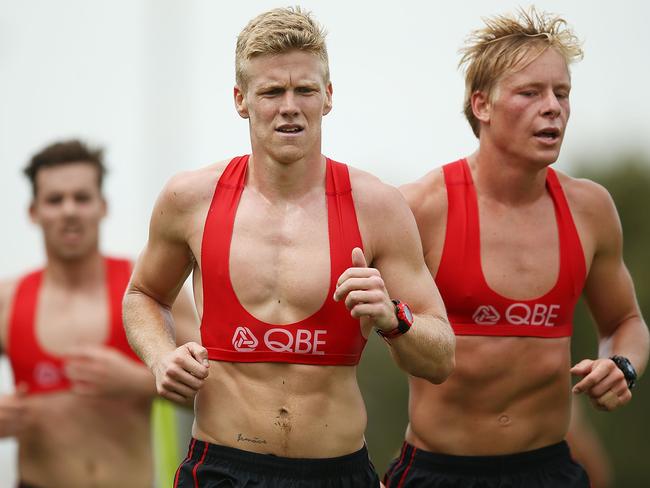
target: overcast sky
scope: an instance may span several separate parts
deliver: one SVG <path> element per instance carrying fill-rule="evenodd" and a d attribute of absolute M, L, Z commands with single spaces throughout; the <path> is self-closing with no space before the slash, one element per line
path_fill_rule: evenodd
<path fill-rule="evenodd" d="M 0 277 L 8 277 L 40 264 L 44 258 L 39 233 L 26 221 L 29 188 L 20 171 L 32 153 L 53 140 L 75 136 L 106 147 L 110 174 L 106 189 L 112 211 L 104 227 L 104 250 L 134 257 L 143 246 L 151 206 L 163 183 L 174 173 L 249 152 L 247 124 L 235 114 L 232 99 L 234 47 L 237 34 L 250 18 L 266 9 L 286 4 L 266 1 L 168 0 L 56 0 L 0 0 L 0 208 L 4 209 L 0 245 Z M 329 31 L 328 42 L 334 93 L 334 110 L 324 120 L 324 152 L 335 159 L 366 169 L 395 185 L 415 179 L 432 168 L 472 152 L 476 142 L 461 114 L 463 79 L 456 67 L 464 37 L 481 23 L 480 17 L 508 11 L 526 3 L 490 0 L 451 2 L 402 0 L 398 2 L 329 0 L 302 2 Z M 642 0 L 613 3 L 607 1 L 537 1 L 538 8 L 563 14 L 584 42 L 585 60 L 573 67 L 572 115 L 558 167 L 570 172 L 575 161 L 602 160 L 630 149 L 650 156 L 650 76 L 648 59 L 650 6 Z M 7 457 L 0 448 L 0 460 Z"/>

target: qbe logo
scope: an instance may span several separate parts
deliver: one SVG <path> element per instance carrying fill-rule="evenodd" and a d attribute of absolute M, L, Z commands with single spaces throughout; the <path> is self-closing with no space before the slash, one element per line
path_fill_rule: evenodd
<path fill-rule="evenodd" d="M 258 339 L 254 335 L 249 328 L 241 326 L 236 328 L 232 338 L 232 344 L 236 351 L 241 352 L 251 352 L 255 350 L 259 343 Z"/>
<path fill-rule="evenodd" d="M 556 325 L 560 314 L 560 305 L 539 303 L 529 304 L 517 302 L 509 305 L 505 311 L 504 318 L 505 323 L 512 325 L 542 326 L 551 327 Z M 495 325 L 501 320 L 501 316 L 494 306 L 490 305 L 480 305 L 473 314 L 473 319 L 476 324 L 483 325 Z"/>
<path fill-rule="evenodd" d="M 473 315 L 473 319 L 476 324 L 483 325 L 493 325 L 497 323 L 500 319 L 500 315 L 494 307 L 490 305 L 480 305 L 476 310 Z"/>
<path fill-rule="evenodd" d="M 325 351 L 323 349 L 326 344 L 326 330 L 317 330 L 299 329 L 292 331 L 283 328 L 277 327 L 266 330 L 262 338 L 265 349 L 273 352 L 324 355 Z M 252 352 L 256 350 L 259 344 L 259 340 L 248 327 L 240 326 L 235 329 L 231 342 L 235 350 L 239 352 Z"/>

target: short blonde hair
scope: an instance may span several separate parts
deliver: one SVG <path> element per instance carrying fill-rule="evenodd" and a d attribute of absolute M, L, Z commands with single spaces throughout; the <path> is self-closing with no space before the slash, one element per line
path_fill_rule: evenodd
<path fill-rule="evenodd" d="M 278 8 L 265 12 L 252 19 L 240 33 L 237 40 L 236 49 L 236 83 L 244 91 L 247 83 L 246 62 L 257 56 L 272 54 L 279 54 L 294 50 L 299 50 L 308 52 L 318 55 L 323 61 L 325 81 L 329 84 L 329 69 L 328 56 L 325 42 L 326 30 L 312 18 L 311 13 L 297 7 Z"/>
<path fill-rule="evenodd" d="M 462 56 L 458 66 L 465 69 L 465 84 L 464 113 L 475 135 L 479 137 L 480 125 L 473 112 L 471 104 L 472 94 L 478 91 L 484 92 L 491 98 L 497 83 L 503 76 L 524 68 L 550 47 L 554 48 L 565 58 L 567 66 L 573 62 L 582 59 L 583 53 L 580 42 L 563 18 L 553 14 L 537 11 L 534 6 L 526 10 L 520 7 L 516 15 L 501 15 L 483 19 L 485 27 L 473 31 L 467 39 L 465 45 L 460 51 Z"/>

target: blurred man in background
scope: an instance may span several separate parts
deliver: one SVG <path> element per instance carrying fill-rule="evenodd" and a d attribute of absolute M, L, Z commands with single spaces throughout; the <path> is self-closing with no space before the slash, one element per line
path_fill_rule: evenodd
<path fill-rule="evenodd" d="M 387 487 L 589 487 L 586 473 L 571 458 L 565 439 L 571 408 L 570 374 L 579 377 L 572 393 L 588 396 L 597 408 L 610 411 L 629 403 L 637 376 L 645 370 L 649 346 L 648 331 L 637 304 L 631 278 L 623 262 L 621 227 L 615 207 L 607 191 L 593 182 L 571 178 L 549 168 L 558 158 L 569 116 L 571 83 L 568 65 L 583 54 L 579 43 L 562 18 L 530 10 L 517 16 L 493 16 L 468 40 L 461 63 L 466 67 L 465 114 L 480 145 L 474 154 L 432 172 L 402 189 L 418 223 L 427 264 L 438 285 L 458 340 L 457 367 L 453 376 L 441 387 L 410 377 L 409 424 L 403 449 L 386 474 Z M 597 326 L 600 340 L 598 358 L 582 360 L 571 368 L 570 345 L 574 307 L 582 291 Z"/>
<path fill-rule="evenodd" d="M 99 251 L 100 223 L 106 215 L 107 205 L 101 191 L 105 170 L 101 150 L 92 149 L 76 140 L 53 143 L 34 156 L 24 171 L 31 183 L 33 196 L 29 211 L 31 220 L 42 229 L 47 263 L 44 268 L 0 283 L 0 347 L 10 360 L 15 380 L 15 393 L 0 397 L 0 437 L 16 437 L 18 444 L 18 474 L 21 487 L 152 487 L 153 477 L 150 420 L 151 403 L 155 395 L 155 384 L 151 374 L 130 349 L 123 329 L 121 307 L 123 295 L 130 277 L 130 261 L 104 256 Z M 187 299 L 179 301 L 179 333 L 185 340 L 195 337 L 196 327 L 190 303 Z"/>

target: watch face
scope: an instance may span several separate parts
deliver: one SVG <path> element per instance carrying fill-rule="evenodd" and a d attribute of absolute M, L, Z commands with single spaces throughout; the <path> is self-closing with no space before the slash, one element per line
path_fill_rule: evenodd
<path fill-rule="evenodd" d="M 413 317 L 412 313 L 410 309 L 406 304 L 401 304 L 404 306 L 402 307 L 406 320 L 410 323 L 414 322 L 413 321 Z"/>

